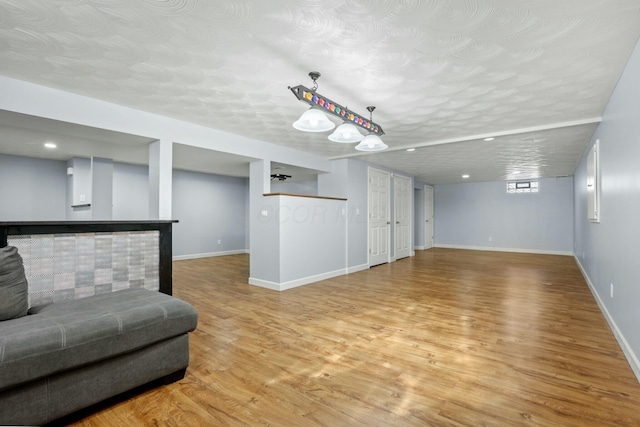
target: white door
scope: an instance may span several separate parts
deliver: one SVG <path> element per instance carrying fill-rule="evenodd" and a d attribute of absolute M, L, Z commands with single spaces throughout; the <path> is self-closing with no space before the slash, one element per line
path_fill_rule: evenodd
<path fill-rule="evenodd" d="M 405 176 L 394 175 L 394 203 L 395 233 L 395 254 L 396 260 L 411 256 L 411 197 L 412 195 L 411 180 Z"/>
<path fill-rule="evenodd" d="M 390 177 L 389 173 L 375 169 L 369 167 L 369 182 L 368 186 L 369 212 L 369 266 L 372 266 L 384 263 L 389 262 L 389 233 L 390 217 L 389 207 L 390 195 L 389 191 L 390 183 Z"/>
<path fill-rule="evenodd" d="M 430 249 L 433 245 L 434 222 L 433 219 L 433 187 L 425 186 L 425 222 L 426 220 L 425 229 L 425 249 Z"/>

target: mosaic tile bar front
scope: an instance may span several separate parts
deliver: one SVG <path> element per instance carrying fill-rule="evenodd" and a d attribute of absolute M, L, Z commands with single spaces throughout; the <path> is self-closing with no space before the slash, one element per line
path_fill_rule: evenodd
<path fill-rule="evenodd" d="M 127 288 L 144 288 L 152 290 L 159 290 L 159 230 L 143 231 L 49 234 L 25 235 L 9 236 L 8 244 L 17 247 L 19 253 L 23 258 L 29 290 L 29 307 L 55 302 L 76 299 Z"/>

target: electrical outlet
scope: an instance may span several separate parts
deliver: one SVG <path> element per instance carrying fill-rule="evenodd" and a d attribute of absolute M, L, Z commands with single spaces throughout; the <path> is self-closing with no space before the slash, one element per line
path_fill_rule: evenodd
<path fill-rule="evenodd" d="M 492 236 L 489 236 L 488 238 L 489 242 L 492 242 Z"/>
<path fill-rule="evenodd" d="M 614 287 L 613 283 L 610 283 L 610 297 L 613 298 L 614 288 Z"/>
<path fill-rule="evenodd" d="M 221 239 L 218 239 L 217 243 L 218 245 L 222 244 L 222 243 Z"/>

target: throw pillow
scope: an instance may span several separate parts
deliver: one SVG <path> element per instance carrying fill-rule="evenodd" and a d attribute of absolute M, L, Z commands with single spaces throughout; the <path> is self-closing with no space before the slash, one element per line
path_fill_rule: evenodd
<path fill-rule="evenodd" d="M 16 247 L 8 246 L 0 249 L 0 321 L 21 317 L 26 315 L 28 310 L 28 295 L 27 282 L 24 269 L 23 261 Z"/>

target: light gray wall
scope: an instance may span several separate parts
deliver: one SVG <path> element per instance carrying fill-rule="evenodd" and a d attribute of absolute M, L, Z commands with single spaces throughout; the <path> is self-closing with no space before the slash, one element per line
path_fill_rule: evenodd
<path fill-rule="evenodd" d="M 232 251 L 244 251 L 245 247 L 245 194 L 247 190 L 246 179 L 193 172 L 174 170 L 173 175 L 172 207 L 173 219 L 180 221 L 173 226 L 173 256 L 180 256 Z"/>
<path fill-rule="evenodd" d="M 279 281 L 284 283 L 337 271 L 344 271 L 346 264 L 346 201 L 290 196 L 280 196 L 278 216 L 280 231 L 280 276 Z M 341 214 L 344 208 L 345 214 Z"/>
<path fill-rule="evenodd" d="M 92 220 L 91 200 L 92 196 L 92 171 L 90 158 L 83 158 L 75 157 L 68 160 L 67 164 L 72 170 L 72 175 L 67 175 L 66 194 L 67 194 L 66 215 L 66 220 L 75 221 L 88 221 Z"/>
<path fill-rule="evenodd" d="M 505 181 L 438 185 L 434 186 L 434 202 L 435 244 L 439 246 L 452 246 L 472 248 L 488 248 L 571 254 L 573 241 L 573 177 L 539 179 L 539 193 L 525 194 L 507 194 Z"/>
<path fill-rule="evenodd" d="M 328 197 L 348 198 L 348 165 L 349 163 L 347 159 L 333 160 L 331 164 L 332 169 L 330 173 L 319 174 L 317 181 L 318 194 Z"/>
<path fill-rule="evenodd" d="M 113 168 L 113 220 L 147 220 L 149 217 L 149 171 L 147 165 L 137 165 L 122 163 L 114 163 Z"/>
<path fill-rule="evenodd" d="M 55 221 L 66 220 L 66 162 L 0 154 L 0 221 Z"/>
<path fill-rule="evenodd" d="M 271 183 L 271 192 L 276 193 L 289 193 L 293 194 L 314 195 L 318 195 L 318 188 L 317 181 L 292 182 L 272 180 Z"/>
<path fill-rule="evenodd" d="M 348 203 L 349 207 L 348 238 L 348 252 L 349 268 L 357 267 L 368 265 L 368 164 L 364 162 L 354 159 L 348 159 L 347 184 Z M 390 248 L 393 249 L 393 243 Z"/>
<path fill-rule="evenodd" d="M 575 174 L 575 254 L 599 303 L 636 375 L 640 381 L 640 331 L 640 263 L 638 259 L 638 244 L 640 240 L 640 225 L 638 221 L 640 208 L 640 43 L 633 53 L 603 115 L 603 119 L 586 150 Z M 587 154 L 596 139 L 599 139 L 601 188 L 600 211 L 600 223 L 587 222 L 586 164 Z M 615 288 L 611 297 L 611 283 Z"/>
<path fill-rule="evenodd" d="M 174 256 L 193 255 L 229 251 L 244 251 L 248 246 L 247 223 L 248 180 L 244 178 L 235 178 L 181 171 L 174 171 L 173 190 L 174 218 L 181 221 L 173 227 Z M 105 210 L 111 203 L 111 199 L 102 201 L 101 218 L 93 218 L 92 207 L 72 209 L 70 205 L 72 196 L 67 197 L 67 187 L 71 190 L 72 178 L 66 175 L 67 162 L 0 154 L 0 221 L 47 221 L 109 219 Z M 96 170 L 102 178 L 113 175 L 112 182 L 102 182 L 99 187 L 101 194 L 112 193 L 113 220 L 148 220 L 148 166 L 112 162 L 105 159 L 98 159 Z M 88 169 L 86 177 L 91 177 Z M 223 243 L 217 244 L 219 238 Z M 99 200 L 93 197 L 92 202 Z"/>
<path fill-rule="evenodd" d="M 245 177 L 245 185 L 247 189 L 245 192 L 245 246 L 244 246 L 246 250 L 250 251 L 250 198 L 249 183 L 249 179 Z"/>
<path fill-rule="evenodd" d="M 332 172 L 318 175 L 318 193 L 325 196 L 347 198 L 347 268 L 357 268 L 368 264 L 368 238 L 367 221 L 368 209 L 367 196 L 368 188 L 367 163 L 353 159 L 342 159 L 332 161 Z"/>
<path fill-rule="evenodd" d="M 99 158 L 94 157 L 92 160 L 92 188 L 91 207 L 93 220 L 113 220 L 113 160 L 109 159 Z"/>
<path fill-rule="evenodd" d="M 230 251 L 243 251 L 248 248 L 247 221 L 248 180 L 244 178 L 235 178 L 216 175 L 174 170 L 173 175 L 172 207 L 173 215 L 179 222 L 173 226 L 173 256 L 193 256 Z M 121 163 L 114 163 L 113 186 L 113 218 L 119 220 L 148 220 L 148 200 L 149 174 L 147 165 L 136 165 Z M 223 243 L 217 244 L 219 238 Z"/>

